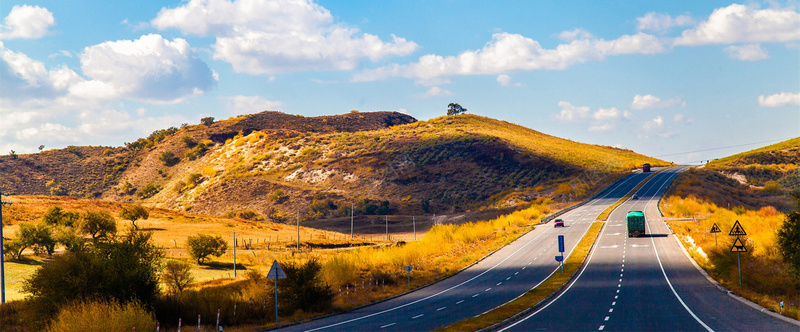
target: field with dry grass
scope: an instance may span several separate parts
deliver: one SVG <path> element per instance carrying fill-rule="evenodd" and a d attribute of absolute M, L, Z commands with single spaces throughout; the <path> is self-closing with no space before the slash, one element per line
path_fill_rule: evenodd
<path fill-rule="evenodd" d="M 683 218 L 682 220 L 669 220 L 668 223 L 689 253 L 692 258 L 716 280 L 732 291 L 775 312 L 779 311 L 778 305 L 782 300 L 785 304 L 782 314 L 800 320 L 800 280 L 792 274 L 789 265 L 783 261 L 776 239 L 776 233 L 786 219 L 786 215 L 769 206 L 754 210 L 737 207 L 730 209 L 696 199 L 671 196 L 661 201 L 660 208 L 666 217 Z M 737 220 L 748 235 L 741 237 L 748 252 L 741 254 L 742 285 L 740 286 L 736 253 L 729 252 L 736 237 L 727 235 Z M 715 236 L 710 231 L 715 223 L 722 231 Z"/>

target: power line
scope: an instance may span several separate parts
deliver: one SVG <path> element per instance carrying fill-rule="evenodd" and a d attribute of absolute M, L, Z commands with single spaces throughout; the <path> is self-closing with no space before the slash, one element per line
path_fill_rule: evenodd
<path fill-rule="evenodd" d="M 690 153 L 703 152 L 732 148 L 739 147 L 747 146 L 751 145 L 768 143 L 775 142 L 779 142 L 789 140 L 788 139 L 782 139 L 772 140 L 757 142 L 743 144 L 723 147 L 714 148 L 699 150 L 676 153 L 654 156 L 656 158 L 664 157 L 668 156 L 681 155 Z"/>

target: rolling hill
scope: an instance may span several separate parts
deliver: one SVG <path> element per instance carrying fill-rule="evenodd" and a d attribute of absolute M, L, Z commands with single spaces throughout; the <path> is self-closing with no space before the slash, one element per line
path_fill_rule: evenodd
<path fill-rule="evenodd" d="M 800 138 L 795 138 L 786 141 L 712 161 L 703 167 L 690 170 L 678 177 L 671 189 L 672 194 L 682 197 L 694 196 L 721 206 L 739 206 L 756 210 L 765 206 L 772 206 L 781 211 L 790 211 L 795 207 L 790 194 L 800 192 Z"/>
<path fill-rule="evenodd" d="M 352 207 L 358 215 L 407 214 L 443 214 L 482 210 L 515 208 L 543 197 L 566 200 L 585 196 L 644 163 L 664 166 L 666 162 L 617 148 L 579 143 L 551 136 L 511 123 L 474 115 L 449 116 L 423 121 L 395 112 L 353 112 L 335 116 L 305 117 L 269 111 L 215 122 L 209 125 L 186 125 L 155 131 L 149 136 L 119 147 L 72 147 L 26 155 L 0 157 L 0 186 L 13 194 L 43 194 L 79 196 L 123 202 L 142 203 L 149 206 L 201 213 L 242 216 L 258 220 L 287 221 L 299 212 L 303 220 L 349 216 Z"/>

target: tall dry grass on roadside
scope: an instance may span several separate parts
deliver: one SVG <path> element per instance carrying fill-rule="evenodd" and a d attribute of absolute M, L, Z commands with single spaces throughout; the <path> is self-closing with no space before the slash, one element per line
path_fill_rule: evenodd
<path fill-rule="evenodd" d="M 156 321 L 153 314 L 145 309 L 141 304 L 134 302 L 123 304 L 99 300 L 93 301 L 83 301 L 70 304 L 62 307 L 57 315 L 47 329 L 49 331 L 130 331 L 134 328 L 140 331 L 154 330 L 156 326 Z"/>
<path fill-rule="evenodd" d="M 740 207 L 735 207 L 729 210 L 692 197 L 686 198 L 671 196 L 662 201 L 661 210 L 667 217 L 694 218 L 696 220 L 672 220 L 669 224 L 695 261 L 709 273 L 714 279 L 735 292 L 765 307 L 777 312 L 779 302 L 784 301 L 784 314 L 795 319 L 800 318 L 800 281 L 791 274 L 789 265 L 784 262 L 777 243 L 776 231 L 781 228 L 787 216 L 770 206 L 764 207 L 757 210 L 750 210 Z M 741 237 L 748 252 L 741 254 L 742 286 L 739 286 L 738 258 L 736 254 L 730 251 L 736 237 L 728 235 L 737 220 L 748 235 Z M 721 230 L 717 235 L 717 244 L 715 245 L 714 234 L 709 232 L 715 223 Z"/>

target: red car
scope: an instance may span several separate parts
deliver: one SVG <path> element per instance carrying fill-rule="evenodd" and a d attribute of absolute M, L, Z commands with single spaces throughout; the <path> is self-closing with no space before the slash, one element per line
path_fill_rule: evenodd
<path fill-rule="evenodd" d="M 564 221 L 561 219 L 555 219 L 554 222 L 554 227 L 564 227 Z"/>

